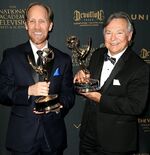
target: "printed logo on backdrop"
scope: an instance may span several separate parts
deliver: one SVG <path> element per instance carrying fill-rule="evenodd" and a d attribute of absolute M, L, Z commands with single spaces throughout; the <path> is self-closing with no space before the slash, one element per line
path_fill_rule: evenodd
<path fill-rule="evenodd" d="M 143 48 L 142 48 L 140 52 L 140 56 L 146 63 L 150 64 L 150 50 Z"/>
<path fill-rule="evenodd" d="M 102 10 L 90 10 L 86 12 L 78 10 L 74 10 L 73 18 L 74 22 L 74 25 L 83 26 L 98 26 L 103 23 L 104 17 L 104 11 Z"/>
<path fill-rule="evenodd" d="M 130 14 L 130 18 L 134 21 L 149 21 L 149 14 L 140 14 L 132 13 L 134 14 Z"/>
<path fill-rule="evenodd" d="M 104 11 L 105 10 L 94 10 L 84 11 L 78 10 L 74 10 L 73 18 L 74 24 L 74 25 L 83 26 L 100 26 L 98 25 L 103 24 L 105 18 Z M 149 21 L 149 14 L 145 13 L 146 14 L 132 13 L 128 15 L 131 17 L 130 18 L 134 21 Z"/>
<path fill-rule="evenodd" d="M 145 117 L 143 118 L 138 118 L 138 122 L 141 126 L 145 134 L 146 133 L 150 133 L 150 118 L 149 117 Z"/>
<path fill-rule="evenodd" d="M 7 8 L 1 8 L 0 11 L 0 29 L 20 29 L 24 28 L 24 19 L 25 9 L 18 8 L 15 6 L 10 6 Z"/>

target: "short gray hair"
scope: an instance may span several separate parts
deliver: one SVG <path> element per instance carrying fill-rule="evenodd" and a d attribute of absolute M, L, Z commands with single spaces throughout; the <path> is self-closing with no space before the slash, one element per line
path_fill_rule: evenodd
<path fill-rule="evenodd" d="M 116 12 L 112 14 L 111 14 L 106 21 L 103 26 L 104 30 L 106 26 L 114 19 L 122 18 L 126 20 L 128 25 L 128 30 L 129 32 L 133 32 L 134 30 L 133 24 L 128 14 L 124 12 Z"/>

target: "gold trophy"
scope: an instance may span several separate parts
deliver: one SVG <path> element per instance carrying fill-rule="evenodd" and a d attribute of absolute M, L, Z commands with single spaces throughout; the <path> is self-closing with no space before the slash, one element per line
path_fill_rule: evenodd
<path fill-rule="evenodd" d="M 86 74 L 90 74 L 89 70 L 86 68 L 85 61 L 91 50 L 91 38 L 89 39 L 87 48 L 82 48 L 78 47 L 80 46 L 80 40 L 75 36 L 71 36 L 67 38 L 67 47 L 73 51 L 76 52 L 77 56 L 77 60 L 79 64 L 81 71 L 82 69 L 85 73 Z M 81 82 L 76 81 L 75 84 L 75 90 L 78 94 L 79 93 L 91 92 L 99 90 L 100 88 L 99 80 L 90 78 L 85 78 L 84 82 L 81 83 Z"/>
<path fill-rule="evenodd" d="M 45 48 L 45 49 L 37 51 L 38 56 L 39 56 L 40 63 L 36 65 L 33 65 L 33 62 L 31 60 L 29 55 L 27 56 L 28 58 L 29 63 L 34 70 L 38 76 L 39 77 L 39 81 L 44 81 L 48 82 L 49 81 L 47 68 L 46 67 L 47 63 L 54 59 L 54 53 L 51 49 L 47 48 Z M 35 111 L 41 112 L 45 112 L 44 113 L 52 111 L 59 107 L 60 105 L 61 104 L 57 103 L 58 94 L 50 94 L 47 96 L 40 96 L 35 99 Z"/>

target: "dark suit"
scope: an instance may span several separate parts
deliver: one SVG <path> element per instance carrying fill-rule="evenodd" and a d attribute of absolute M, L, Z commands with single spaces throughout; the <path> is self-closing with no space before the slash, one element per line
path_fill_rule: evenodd
<path fill-rule="evenodd" d="M 129 48 L 123 53 L 112 71 L 110 75 L 102 87 L 100 91 L 102 95 L 99 105 L 89 100 L 87 100 L 84 111 L 81 126 L 80 137 L 81 141 L 80 150 L 85 150 L 90 151 L 92 147 L 92 152 L 96 151 L 95 153 L 88 154 L 93 155 L 101 155 L 97 151 L 102 149 L 109 152 L 124 152 L 133 151 L 137 149 L 137 116 L 141 114 L 145 107 L 148 93 L 149 81 L 149 68 L 147 64 L 142 60 Z M 93 54 L 90 61 L 89 68 L 92 78 L 100 79 L 103 64 L 104 60 L 104 55 L 107 51 L 107 49 L 97 49 Z M 120 83 L 120 85 L 114 85 L 113 82 L 116 78 Z M 88 155 L 87 151 L 85 154 Z"/>
<path fill-rule="evenodd" d="M 57 93 L 59 96 L 58 100 L 63 106 L 60 113 L 51 112 L 47 114 L 41 115 L 37 115 L 33 113 L 34 101 L 33 97 L 28 97 L 28 86 L 35 83 L 35 72 L 29 64 L 27 57 L 29 54 L 33 59 L 33 54 L 29 41 L 16 47 L 5 50 L 4 53 L 2 62 L 0 66 L 0 97 L 2 102 L 8 101 L 12 103 L 12 109 L 11 111 L 6 142 L 7 148 L 11 149 L 16 151 L 27 152 L 31 149 L 38 131 L 40 125 L 42 124 L 46 137 L 47 141 L 47 145 L 49 145 L 52 150 L 62 149 L 66 148 L 67 144 L 66 135 L 66 130 L 64 120 L 65 116 L 72 107 L 74 103 L 73 77 L 72 68 L 72 64 L 71 59 L 68 55 L 49 45 L 49 48 L 53 49 L 54 55 L 55 55 L 54 59 L 48 64 L 49 70 L 50 89 L 50 93 Z M 54 74 L 57 68 L 59 70 L 59 74 Z"/>

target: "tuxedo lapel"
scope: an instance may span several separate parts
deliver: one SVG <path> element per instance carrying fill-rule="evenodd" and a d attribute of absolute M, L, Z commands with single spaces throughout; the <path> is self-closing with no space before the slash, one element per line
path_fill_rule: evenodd
<path fill-rule="evenodd" d="M 100 91 L 103 92 L 107 89 L 112 82 L 115 77 L 118 73 L 123 67 L 125 63 L 129 56 L 129 52 L 130 53 L 127 49 L 125 52 L 120 58 L 113 69 L 110 75 L 106 81 L 105 82 Z"/>
<path fill-rule="evenodd" d="M 100 80 L 101 73 L 103 65 L 102 65 L 104 61 L 104 57 L 100 57 L 99 60 L 99 62 L 97 64 L 98 67 L 96 68 L 95 77 L 95 78 Z"/>
<path fill-rule="evenodd" d="M 104 54 L 102 54 L 106 51 L 104 50 L 102 51 L 99 49 L 92 59 L 93 59 L 93 60 L 90 65 L 91 66 L 95 66 L 93 67 L 94 69 L 95 70 L 91 69 L 91 74 L 92 78 L 96 79 L 100 79 L 101 71 L 103 66 L 104 58 Z"/>
<path fill-rule="evenodd" d="M 49 80 L 52 72 L 54 61 L 55 57 L 54 59 L 47 63 L 45 69 L 47 70 L 48 76 L 48 78 Z"/>

